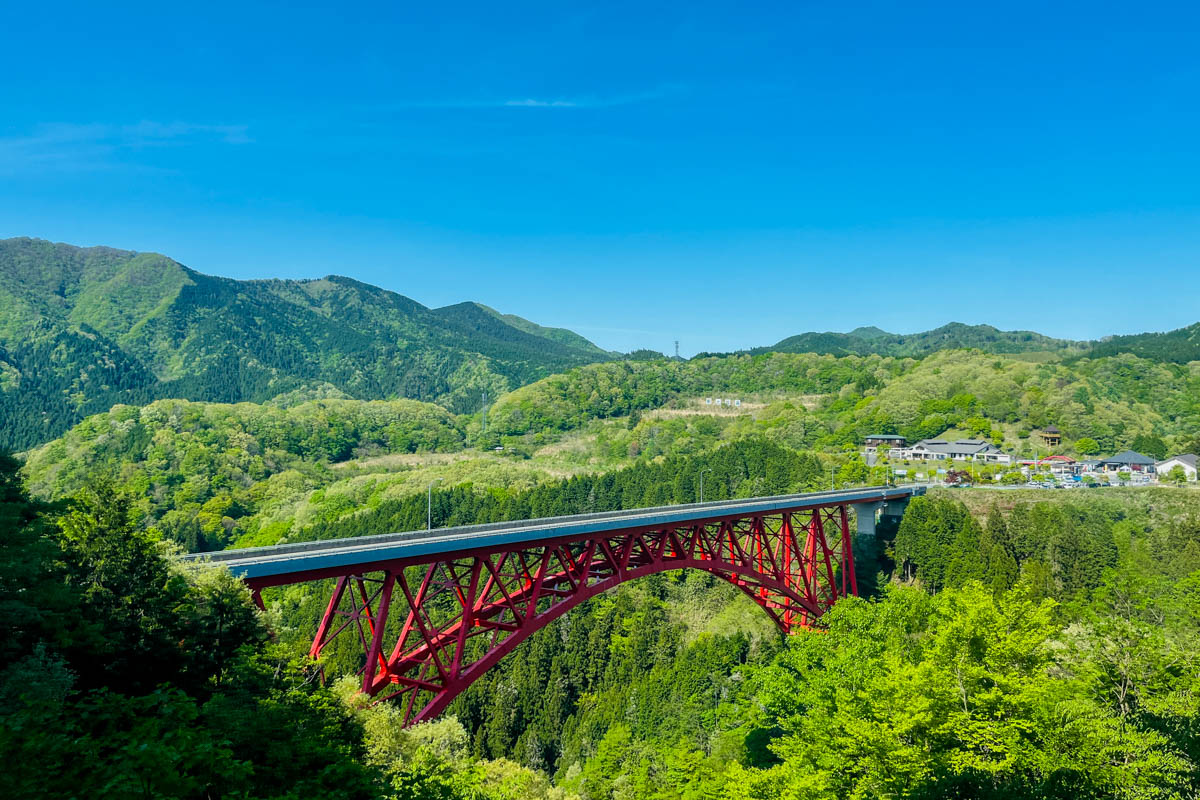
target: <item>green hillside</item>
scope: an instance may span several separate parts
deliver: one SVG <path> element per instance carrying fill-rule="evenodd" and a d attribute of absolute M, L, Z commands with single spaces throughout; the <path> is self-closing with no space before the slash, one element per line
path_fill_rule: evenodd
<path fill-rule="evenodd" d="M 1153 360 L 1182 363 L 1200 360 L 1200 322 L 1186 327 L 1163 333 L 1147 333 L 1123 336 L 1114 336 L 1096 344 L 1091 355 L 1098 356 L 1129 353 Z"/>
<path fill-rule="evenodd" d="M 958 428 L 997 439 L 1006 449 L 1033 454 L 1030 431 L 1052 423 L 1064 431 L 1066 453 L 1076 439 L 1093 438 L 1102 452 L 1114 452 L 1143 434 L 1175 439 L 1177 446 L 1189 446 L 1200 427 L 1200 363 L 1187 365 L 1161 363 L 1128 355 L 1063 363 L 1035 363 L 1021 359 L 964 350 L 939 352 L 923 359 L 778 353 L 693 359 L 682 363 L 667 360 L 594 364 L 549 377 L 516 390 L 498 400 L 489 417 L 494 435 L 524 436 L 579 428 L 596 418 L 618 417 L 664 407 L 691 419 L 710 418 L 716 426 L 739 430 L 749 427 L 792 437 L 791 445 L 834 450 L 858 444 L 871 433 L 899 433 L 914 441 Z M 716 415 L 702 400 L 713 395 L 737 396 L 746 406 Z M 655 424 L 669 430 L 669 421 Z"/>
<path fill-rule="evenodd" d="M 522 490 L 562 479 L 682 457 L 705 459 L 725 445 L 753 439 L 794 452 L 815 452 L 842 483 L 882 481 L 881 466 L 872 473 L 855 454 L 865 435 L 897 432 L 913 440 L 952 431 L 987 438 L 1016 456 L 1109 454 L 1130 447 L 1160 454 L 1197 451 L 1200 441 L 1200 365 L 1162 364 L 1128 355 L 1063 363 L 1038 363 L 975 351 L 947 351 L 923 359 L 778 353 L 722 358 L 595 363 L 542 379 L 498 397 L 489 412 L 486 432 L 479 414 L 455 415 L 438 405 L 408 400 L 361 401 L 332 389 L 295 391 L 263 404 L 158 400 L 143 406 L 120 405 L 82 421 L 64 435 L 25 454 L 31 491 L 45 499 L 63 498 L 106 479 L 135 495 L 138 518 L 192 550 L 275 542 L 314 526 L 338 525 L 390 503 L 423 498 L 429 481 L 465 495 Z M 1053 423 L 1063 431 L 1064 443 L 1050 451 L 1033 431 Z M 705 404 L 711 397 L 739 398 L 739 407 Z"/>
<path fill-rule="evenodd" d="M 338 276 L 306 281 L 240 281 L 203 275 L 161 255 L 102 248 L 81 248 L 21 237 L 0 242 L 0 446 L 23 448 L 53 438 L 83 418 L 119 403 L 143 403 L 160 396 L 226 402 L 263 401 L 284 392 L 330 384 L 359 399 L 402 397 L 438 402 L 455 411 L 474 409 L 484 389 L 494 396 L 554 372 L 611 357 L 580 336 L 501 315 L 471 302 L 433 310 L 401 295 Z"/>
<path fill-rule="evenodd" d="M 505 323 L 528 333 L 562 343 L 571 346 L 595 351 L 597 355 L 611 356 L 615 354 L 603 350 L 575 332 L 562 328 L 544 327 L 516 315 L 502 313 L 482 304 L 470 303 L 501 320 Z"/>

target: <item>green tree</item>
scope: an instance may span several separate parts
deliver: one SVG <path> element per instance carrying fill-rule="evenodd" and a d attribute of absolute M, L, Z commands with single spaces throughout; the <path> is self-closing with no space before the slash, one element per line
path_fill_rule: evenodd
<path fill-rule="evenodd" d="M 794 635 L 779 658 L 757 676 L 758 698 L 765 713 L 764 725 L 775 725 L 780 732 L 772 747 L 783 762 L 766 770 L 730 772 L 738 786 L 728 786 L 729 797 L 846 797 L 1174 797 L 1187 786 L 1193 765 L 1169 739 L 1143 726 L 1132 739 L 1109 708 L 1091 700 L 1083 683 L 1062 676 L 1053 603 L 1032 603 L 1019 591 L 998 597 L 977 583 L 928 597 L 910 588 L 892 588 L 879 603 L 843 600 L 828 615 L 829 632 Z"/>
<path fill-rule="evenodd" d="M 1166 458 L 1167 452 L 1166 444 L 1162 438 L 1158 436 L 1150 434 L 1140 434 L 1134 438 L 1131 445 L 1131 449 L 1159 460 Z"/>
<path fill-rule="evenodd" d="M 1162 476 L 1162 480 L 1172 483 L 1181 484 L 1188 482 L 1188 475 L 1182 466 L 1176 464 L 1166 475 Z"/>

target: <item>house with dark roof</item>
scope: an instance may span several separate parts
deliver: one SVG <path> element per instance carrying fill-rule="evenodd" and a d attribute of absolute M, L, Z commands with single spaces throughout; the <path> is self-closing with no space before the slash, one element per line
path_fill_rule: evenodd
<path fill-rule="evenodd" d="M 905 437 L 897 435 L 881 434 L 873 434 L 865 437 L 864 442 L 864 447 L 871 448 L 881 446 L 885 446 L 895 448 L 903 448 L 906 443 Z"/>
<path fill-rule="evenodd" d="M 1104 472 L 1111 473 L 1126 471 L 1133 473 L 1154 473 L 1156 463 L 1153 458 L 1131 450 L 1127 450 L 1100 461 L 1100 467 Z"/>
<path fill-rule="evenodd" d="M 1198 457 L 1193 454 L 1184 454 L 1169 458 L 1156 464 L 1155 468 L 1160 479 L 1168 474 L 1175 468 L 1182 468 L 1189 481 L 1196 481 L 1198 477 Z"/>

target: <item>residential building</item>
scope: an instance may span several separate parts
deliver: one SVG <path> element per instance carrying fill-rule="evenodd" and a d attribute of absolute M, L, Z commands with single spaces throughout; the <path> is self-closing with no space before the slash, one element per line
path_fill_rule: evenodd
<path fill-rule="evenodd" d="M 886 446 L 890 448 L 903 448 L 906 443 L 905 437 L 897 435 L 879 434 L 865 436 L 864 445 L 867 448 L 875 448 L 881 446 Z"/>
<path fill-rule="evenodd" d="M 1041 459 L 1036 463 L 1041 469 L 1048 469 L 1055 477 L 1064 478 L 1080 475 L 1084 472 L 1084 465 L 1072 458 L 1062 455 L 1052 455 Z"/>
<path fill-rule="evenodd" d="M 1100 461 L 1100 468 L 1107 473 L 1117 473 L 1125 471 L 1133 473 L 1139 473 L 1154 474 L 1156 461 L 1152 458 L 1131 450 L 1127 450 Z"/>
<path fill-rule="evenodd" d="M 1198 477 L 1198 457 L 1193 454 L 1184 454 L 1169 458 L 1156 464 L 1155 468 L 1160 480 L 1178 466 L 1182 468 L 1189 481 L 1196 481 Z"/>
<path fill-rule="evenodd" d="M 989 442 L 972 439 L 964 439 L 953 441 L 938 439 L 924 439 L 909 447 L 891 449 L 888 458 L 906 460 L 935 461 L 949 460 L 970 461 L 987 463 L 1008 464 L 1012 463 L 1012 457 Z"/>

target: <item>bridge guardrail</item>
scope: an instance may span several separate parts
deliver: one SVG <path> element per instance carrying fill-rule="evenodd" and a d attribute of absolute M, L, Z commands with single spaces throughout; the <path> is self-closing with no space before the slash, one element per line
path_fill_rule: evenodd
<path fill-rule="evenodd" d="M 301 555 L 319 550 L 347 549 L 364 550 L 381 545 L 415 543 L 423 540 L 468 539 L 487 534 L 501 534 L 507 531 L 534 531 L 544 528 L 552 529 L 567 525 L 601 521 L 619 521 L 642 517 L 658 517 L 665 514 L 685 515 L 689 512 L 712 511 L 749 506 L 787 507 L 797 501 L 819 501 L 824 498 L 852 496 L 846 503 L 855 504 L 873 501 L 872 493 L 880 493 L 880 500 L 892 493 L 911 496 L 924 493 L 924 485 L 910 484 L 898 486 L 878 486 L 805 493 L 642 508 L 549 517 L 353 537 L 296 542 L 261 547 L 233 549 L 180 556 L 183 561 L 207 560 L 218 563 L 259 558 L 272 560 L 290 555 Z"/>

